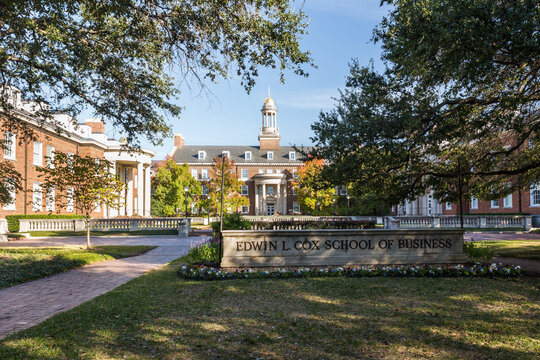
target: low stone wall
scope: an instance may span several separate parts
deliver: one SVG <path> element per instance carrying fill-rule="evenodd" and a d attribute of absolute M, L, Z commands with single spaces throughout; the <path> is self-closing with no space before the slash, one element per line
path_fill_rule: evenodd
<path fill-rule="evenodd" d="M 6 219 L 0 219 L 0 242 L 7 242 L 7 237 L 5 234 L 7 233 L 8 229 L 8 224 Z"/>
<path fill-rule="evenodd" d="M 223 231 L 223 255 L 221 266 L 226 267 L 304 266 L 362 265 L 397 264 L 434 264 L 467 262 L 463 249 L 463 231 L 458 230 L 330 230 L 253 230 L 241 231 L 235 230 Z"/>

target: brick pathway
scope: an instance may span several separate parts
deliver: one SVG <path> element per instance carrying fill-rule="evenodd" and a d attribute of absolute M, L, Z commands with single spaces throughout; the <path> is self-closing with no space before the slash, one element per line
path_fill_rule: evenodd
<path fill-rule="evenodd" d="M 135 243 L 160 246 L 142 255 L 124 259 L 106 261 L 89 265 L 64 273 L 0 290 L 0 340 L 13 332 L 31 327 L 60 312 L 68 310 L 109 291 L 148 271 L 156 268 L 182 256 L 190 247 L 195 239 L 200 242 L 201 238 L 151 237 L 134 239 L 104 238 L 94 242 L 95 245 Z M 51 238 L 40 242 L 35 240 L 23 241 L 16 241 L 18 246 L 35 246 L 39 247 L 63 244 L 72 245 L 80 239 L 73 239 L 66 241 Z"/>

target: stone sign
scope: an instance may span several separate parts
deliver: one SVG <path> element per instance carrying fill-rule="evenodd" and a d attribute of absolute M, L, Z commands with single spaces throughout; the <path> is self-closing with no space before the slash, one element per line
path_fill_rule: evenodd
<path fill-rule="evenodd" d="M 392 264 L 427 264 L 462 263 L 467 261 L 463 251 L 463 230 L 455 230 L 328 230 L 235 230 L 223 231 L 223 255 L 221 266 L 226 267 L 302 266 L 359 265 Z"/>

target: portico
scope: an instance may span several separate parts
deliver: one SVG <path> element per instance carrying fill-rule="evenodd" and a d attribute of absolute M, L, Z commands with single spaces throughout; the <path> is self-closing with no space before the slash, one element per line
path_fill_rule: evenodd
<path fill-rule="evenodd" d="M 263 174 L 259 174 L 253 177 L 253 180 L 255 184 L 255 215 L 274 215 L 275 213 L 282 214 L 287 214 L 287 193 L 286 178 L 284 174 L 272 174 L 267 173 Z"/>

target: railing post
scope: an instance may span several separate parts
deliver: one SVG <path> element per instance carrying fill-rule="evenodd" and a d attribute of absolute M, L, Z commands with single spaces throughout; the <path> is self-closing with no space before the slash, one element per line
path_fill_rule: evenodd
<path fill-rule="evenodd" d="M 7 232 L 7 220 L 5 219 L 0 219 L 0 242 L 7 242 L 7 235 L 5 235 Z"/>
<path fill-rule="evenodd" d="M 480 228 L 486 228 L 487 226 L 487 218 L 485 217 L 480 217 Z"/>
<path fill-rule="evenodd" d="M 139 220 L 131 219 L 129 221 L 129 231 L 138 231 L 139 229 Z"/>
<path fill-rule="evenodd" d="M 441 226 L 441 218 L 439 217 L 434 217 L 433 220 L 433 227 L 436 228 L 440 228 Z"/>
<path fill-rule="evenodd" d="M 523 217 L 523 222 L 525 230 L 527 231 L 531 230 L 532 226 L 532 216 L 530 215 Z"/>

